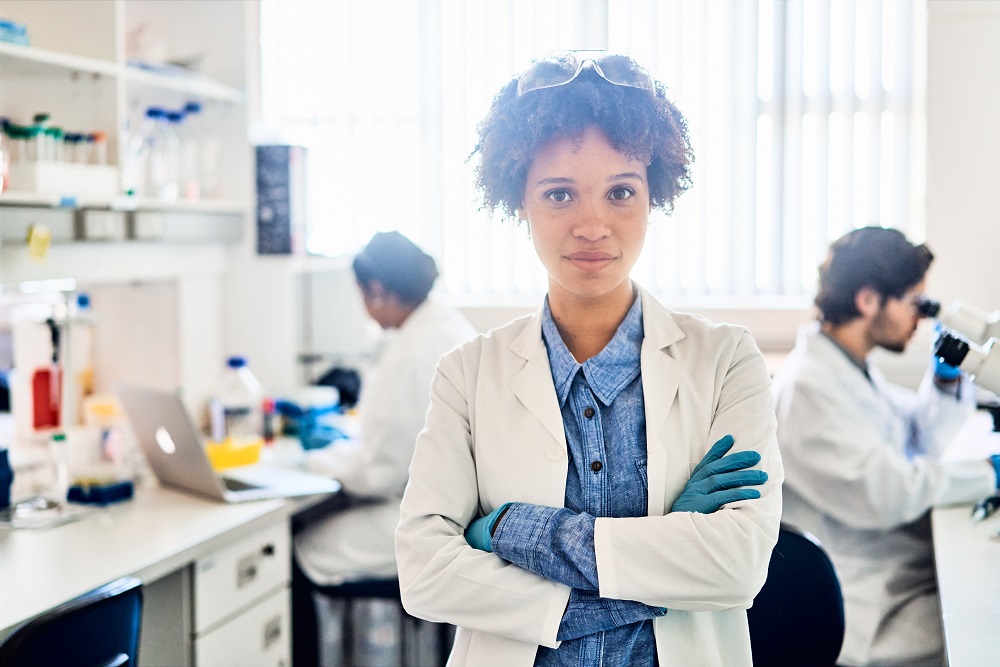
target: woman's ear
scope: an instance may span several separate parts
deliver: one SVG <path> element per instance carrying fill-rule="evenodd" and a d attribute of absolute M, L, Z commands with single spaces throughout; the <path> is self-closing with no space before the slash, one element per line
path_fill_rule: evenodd
<path fill-rule="evenodd" d="M 372 280 L 368 287 L 368 295 L 373 304 L 380 304 L 384 303 L 388 295 L 384 285 L 379 280 Z"/>

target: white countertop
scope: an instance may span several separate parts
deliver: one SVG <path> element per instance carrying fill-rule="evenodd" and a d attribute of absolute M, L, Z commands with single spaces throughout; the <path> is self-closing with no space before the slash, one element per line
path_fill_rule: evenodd
<path fill-rule="evenodd" d="M 262 526 L 287 519 L 294 512 L 321 500 L 316 497 L 292 500 L 272 500 L 235 504 L 222 503 L 162 487 L 152 480 L 139 486 L 133 500 L 98 509 L 77 521 L 48 529 L 0 529 L 0 636 L 11 626 L 122 576 L 134 575 L 149 583 L 226 544 L 256 531 Z"/>

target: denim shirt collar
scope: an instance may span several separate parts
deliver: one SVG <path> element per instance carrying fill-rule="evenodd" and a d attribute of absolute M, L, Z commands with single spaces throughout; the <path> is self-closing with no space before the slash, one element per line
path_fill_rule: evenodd
<path fill-rule="evenodd" d="M 642 312 L 642 299 L 636 296 L 630 309 L 610 342 L 599 354 L 581 364 L 576 361 L 564 343 L 553 320 L 547 296 L 543 305 L 542 326 L 542 335 L 546 345 L 553 379 L 560 406 L 565 405 L 573 380 L 582 367 L 586 379 L 595 396 L 606 406 L 610 406 L 617 396 L 640 372 L 640 353 L 644 335 Z"/>

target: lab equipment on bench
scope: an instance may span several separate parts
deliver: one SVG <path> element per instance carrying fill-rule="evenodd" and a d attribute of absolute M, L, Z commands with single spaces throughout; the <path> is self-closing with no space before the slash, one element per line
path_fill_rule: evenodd
<path fill-rule="evenodd" d="M 981 347 L 955 333 L 944 331 L 938 340 L 935 349 L 935 355 L 948 364 L 959 367 L 962 371 L 966 372 L 977 385 L 1000 396 L 1000 339 L 991 338 Z"/>
<path fill-rule="evenodd" d="M 985 519 L 992 515 L 998 509 L 1000 509 L 1000 495 L 992 495 L 977 503 L 973 508 L 971 517 L 973 522 L 977 522 Z"/>
<path fill-rule="evenodd" d="M 212 439 L 218 443 L 228 439 L 234 441 L 248 441 L 260 439 L 263 433 L 262 420 L 262 405 L 265 397 L 263 388 L 250 369 L 245 356 L 232 356 L 227 359 L 226 367 L 210 406 Z"/>
<path fill-rule="evenodd" d="M 989 313 L 971 304 L 958 300 L 954 301 L 947 309 L 942 308 L 941 302 L 926 298 L 922 298 L 918 304 L 918 311 L 921 315 L 936 319 L 943 325 L 960 333 L 971 341 L 980 345 L 985 344 L 990 338 L 1000 338 L 1000 309 Z"/>

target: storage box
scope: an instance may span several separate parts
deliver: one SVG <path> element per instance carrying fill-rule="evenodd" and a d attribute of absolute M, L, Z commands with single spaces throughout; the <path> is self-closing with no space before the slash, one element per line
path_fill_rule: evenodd
<path fill-rule="evenodd" d="M 114 166 L 39 161 L 30 163 L 14 163 L 9 166 L 8 189 L 11 191 L 74 197 L 109 198 L 117 194 L 119 186 L 118 169 Z"/>

